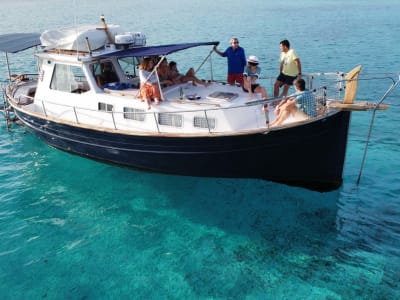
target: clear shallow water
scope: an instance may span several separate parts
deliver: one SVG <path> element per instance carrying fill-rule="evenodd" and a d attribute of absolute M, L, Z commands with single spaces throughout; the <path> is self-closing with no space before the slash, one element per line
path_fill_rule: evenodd
<path fill-rule="evenodd" d="M 355 186 L 371 117 L 370 113 L 353 113 L 343 184 L 339 190 L 323 194 L 258 180 L 207 179 L 150 174 L 106 165 L 70 155 L 48 147 L 19 127 L 8 133 L 4 125 L 0 127 L 0 293 L 4 299 L 106 299 L 121 298 L 156 299 L 400 299 L 400 178 L 399 105 L 400 93 L 397 89 L 387 101 L 392 105 L 389 111 L 377 113 L 361 184 Z M 302 58 L 304 72 L 348 70 L 359 64 L 364 64 L 364 72 L 400 71 L 398 1 L 365 1 L 361 4 L 356 1 L 309 1 L 273 4 L 263 1 L 241 2 L 204 0 L 198 3 L 175 1 L 135 1 L 120 1 L 113 7 L 90 0 L 82 4 L 60 1 L 0 1 L 0 33 L 36 31 L 78 23 L 96 23 L 100 14 L 105 13 L 108 23 L 119 23 L 129 30 L 141 30 L 147 34 L 149 44 L 188 41 L 221 40 L 221 49 L 226 48 L 230 36 L 237 35 L 248 54 L 260 56 L 265 76 L 275 76 L 278 68 L 279 41 L 287 37 Z M 391 82 L 378 83 L 361 82 L 359 99 L 374 100 L 380 97 Z M 18 70 L 30 70 L 24 60 L 11 56 Z M 218 76 L 225 77 L 225 60 L 215 57 L 214 64 L 221 67 Z M 182 65 L 200 63 L 202 56 L 193 53 L 196 62 L 190 62 L 184 57 L 177 57 Z M 0 79 L 6 79 L 6 69 L 0 64 Z M 143 14 L 144 18 L 139 20 L 134 17 Z"/>

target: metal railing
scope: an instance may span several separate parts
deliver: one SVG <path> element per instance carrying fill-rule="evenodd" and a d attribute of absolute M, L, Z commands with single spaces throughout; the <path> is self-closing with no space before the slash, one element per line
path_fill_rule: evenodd
<path fill-rule="evenodd" d="M 197 129 L 207 130 L 209 134 L 223 132 L 233 131 L 227 127 L 221 130 L 221 127 L 217 128 L 210 125 L 215 123 L 215 119 L 219 115 L 223 115 L 227 118 L 236 119 L 243 113 L 251 113 L 255 114 L 254 120 L 259 119 L 259 122 L 254 122 L 252 128 L 243 128 L 246 130 L 266 128 L 265 118 L 260 120 L 264 114 L 261 108 L 266 104 L 270 104 L 270 108 L 275 103 L 283 99 L 282 97 L 277 97 L 262 101 L 262 100 L 251 101 L 245 104 L 228 107 L 200 108 L 185 110 L 177 110 L 165 112 L 155 111 L 157 112 L 151 112 L 136 110 L 132 112 L 128 111 L 110 111 L 86 108 L 62 104 L 40 99 L 35 99 L 36 105 L 41 108 L 41 113 L 47 117 L 51 116 L 56 119 L 66 119 L 77 124 L 85 124 L 93 126 L 99 126 L 100 124 L 114 130 L 127 130 L 126 121 L 130 122 L 131 129 L 143 130 L 151 132 L 163 133 L 172 132 L 171 128 L 180 126 L 167 125 L 160 122 L 160 118 L 164 115 L 178 115 L 185 119 L 203 116 L 206 126 Z M 325 87 L 316 93 L 317 107 L 323 107 L 323 113 L 315 117 L 309 117 L 309 120 L 319 118 L 328 113 L 326 107 L 327 91 Z M 148 121 L 139 124 L 137 120 L 133 117 L 139 115 L 145 116 L 140 118 Z M 153 123 L 147 120 L 153 120 Z"/>
<path fill-rule="evenodd" d="M 278 97 L 262 101 L 261 100 L 251 101 L 243 105 L 232 106 L 230 107 L 200 108 L 188 110 L 180 110 L 165 112 L 158 112 L 136 111 L 132 112 L 126 111 L 108 111 L 68 105 L 53 102 L 46 100 L 36 99 L 35 113 L 41 113 L 47 117 L 51 117 L 62 120 L 66 119 L 77 124 L 85 124 L 93 126 L 100 126 L 100 124 L 108 124 L 107 128 L 118 130 L 127 130 L 127 122 L 133 125 L 128 128 L 152 132 L 172 132 L 171 127 L 160 127 L 160 119 L 160 115 L 165 114 L 179 114 L 184 118 L 189 115 L 203 115 L 207 126 L 199 129 L 207 130 L 209 134 L 221 132 L 227 132 L 232 131 L 227 128 L 221 131 L 209 125 L 213 123 L 212 119 L 216 112 L 220 112 L 228 118 L 231 111 L 233 115 L 239 114 L 233 110 L 245 110 L 253 106 L 258 106 L 261 112 L 262 105 L 275 103 L 283 99 Z M 311 90 L 314 93 L 320 113 L 314 118 L 320 118 L 334 111 L 326 108 L 326 103 L 327 99 L 341 99 L 345 86 L 344 73 L 316 73 L 314 74 L 308 74 L 303 76 Z M 144 125 L 135 126 L 136 119 L 123 117 L 130 115 L 144 115 L 146 120 L 153 119 L 152 125 L 148 122 Z M 265 121 L 260 121 L 258 125 L 248 129 L 257 129 L 266 128 Z M 28 95 L 19 95 L 17 99 L 13 99 L 18 103 L 21 97 L 34 99 Z M 31 110 L 28 105 L 25 109 L 22 105 L 23 110 Z M 11 86 L 19 83 L 11 82 Z M 307 121 L 312 120 L 311 116 Z M 321 86 L 318 88 L 313 88 L 316 86 Z M 160 129 L 165 128 L 165 130 Z"/>

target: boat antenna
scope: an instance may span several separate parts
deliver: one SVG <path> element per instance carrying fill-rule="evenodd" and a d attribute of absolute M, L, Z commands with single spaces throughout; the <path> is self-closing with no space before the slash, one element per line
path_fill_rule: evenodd
<path fill-rule="evenodd" d="M 359 173 L 356 183 L 357 187 L 359 185 L 361 178 L 364 165 L 369 144 L 370 138 L 371 138 L 372 130 L 376 112 L 379 108 L 379 106 L 384 100 L 396 87 L 400 82 L 400 76 L 399 74 L 399 78 L 396 82 L 394 79 L 392 84 L 382 97 L 375 107 L 374 107 L 371 120 L 368 134 L 365 148 Z"/>

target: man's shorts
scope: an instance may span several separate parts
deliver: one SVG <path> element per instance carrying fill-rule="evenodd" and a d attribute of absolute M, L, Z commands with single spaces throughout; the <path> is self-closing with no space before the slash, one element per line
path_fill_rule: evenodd
<path fill-rule="evenodd" d="M 293 81 L 298 77 L 296 76 L 289 76 L 282 73 L 281 72 L 277 78 L 277 81 L 279 81 L 283 83 L 284 84 L 289 85 L 293 85 Z"/>
<path fill-rule="evenodd" d="M 258 84 L 251 84 L 251 89 L 252 93 L 255 93 L 255 89 L 260 85 Z M 248 92 L 248 90 L 243 87 L 242 88 L 244 92 Z"/>
<path fill-rule="evenodd" d="M 243 85 L 243 74 L 241 73 L 230 73 L 229 75 L 228 73 L 227 79 L 228 83 L 232 85 L 236 84 L 235 83 L 235 81 L 239 83 L 241 85 Z"/>

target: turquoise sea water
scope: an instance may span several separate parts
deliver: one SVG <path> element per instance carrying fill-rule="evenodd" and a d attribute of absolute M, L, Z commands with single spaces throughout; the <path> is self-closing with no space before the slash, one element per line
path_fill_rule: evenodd
<path fill-rule="evenodd" d="M 342 188 L 333 192 L 321 193 L 259 180 L 195 178 L 152 174 L 106 165 L 58 151 L 43 144 L 22 128 L 15 127 L 10 134 L 0 121 L 0 299 L 400 299 L 400 142 L 398 135 L 400 128 L 400 88 L 387 99 L 390 110 L 377 113 L 360 186 L 355 186 L 372 114 L 365 112 L 353 113 Z M 0 34 L 11 32 L 40 32 L 49 28 L 99 22 L 99 16 L 104 13 L 108 23 L 120 24 L 129 31 L 143 31 L 147 34 L 148 44 L 219 40 L 221 50 L 227 46 L 231 35 L 238 36 L 247 53 L 259 56 L 264 76 L 276 76 L 278 69 L 279 41 L 287 37 L 300 56 L 304 72 L 347 71 L 361 63 L 365 72 L 400 72 L 400 66 L 400 2 L 396 0 L 366 1 L 324 1 L 314 0 L 277 2 L 273 1 L 180 1 L 176 0 L 134 1 L 116 1 L 115 5 L 94 1 L 0 1 Z M 380 98 L 392 82 L 388 79 L 378 82 L 360 82 L 359 98 L 374 101 Z M 29 71 L 34 64 L 26 61 L 33 52 L 9 56 L 17 71 Z M 198 65 L 203 57 L 193 51 L 189 56 L 177 56 L 182 66 Z M 217 56 L 214 60 L 214 69 L 221 80 L 225 77 L 226 62 Z M 5 66 L 0 63 L 0 80 L 4 81 L 8 75 Z"/>

